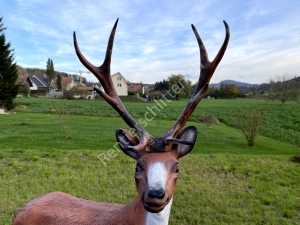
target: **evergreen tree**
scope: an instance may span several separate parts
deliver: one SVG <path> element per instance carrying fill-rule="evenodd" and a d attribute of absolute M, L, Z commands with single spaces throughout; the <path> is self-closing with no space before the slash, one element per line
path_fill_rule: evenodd
<path fill-rule="evenodd" d="M 154 90 L 157 91 L 164 91 L 169 90 L 169 82 L 167 80 L 163 79 L 163 81 L 156 82 L 154 86 Z"/>
<path fill-rule="evenodd" d="M 49 78 L 50 70 L 50 58 L 48 58 L 46 65 L 46 74 Z"/>
<path fill-rule="evenodd" d="M 50 60 L 50 69 L 52 78 L 54 78 L 54 74 L 55 74 L 53 62 L 54 61 Z"/>
<path fill-rule="evenodd" d="M 0 34 L 5 30 L 7 29 L 4 27 L 3 26 L 2 19 L 4 18 L 0 17 Z"/>
<path fill-rule="evenodd" d="M 16 96 L 18 93 L 18 86 L 14 85 L 18 77 L 17 68 L 16 62 L 15 64 L 14 62 L 13 49 L 10 48 L 11 46 L 9 42 L 7 44 L 6 41 L 5 34 L 2 32 L 6 29 L 3 25 L 2 21 L 2 17 L 0 17 L 0 108 L 5 108 L 9 110 L 13 108 L 14 106 L 13 100 Z"/>
<path fill-rule="evenodd" d="M 58 74 L 57 77 L 56 84 L 57 82 L 57 87 L 58 91 L 62 91 L 62 78 L 60 74 Z"/>
<path fill-rule="evenodd" d="M 53 61 L 49 58 L 48 57 L 46 68 L 46 73 L 47 77 L 55 79 L 53 78 L 55 77 L 54 66 Z"/>

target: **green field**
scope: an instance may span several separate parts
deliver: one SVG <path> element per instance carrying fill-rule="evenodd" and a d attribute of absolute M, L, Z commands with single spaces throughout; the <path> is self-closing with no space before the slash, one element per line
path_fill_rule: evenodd
<path fill-rule="evenodd" d="M 170 225 L 202 224 L 300 224 L 300 164 L 289 161 L 290 157 L 300 153 L 299 104 L 289 103 L 283 106 L 275 102 L 248 100 L 203 100 L 198 107 L 187 125 L 196 125 L 198 129 L 198 138 L 192 153 L 180 160 L 181 171 L 176 190 L 170 218 Z M 12 212 L 32 199 L 47 192 L 60 190 L 79 197 L 96 201 L 128 203 L 136 196 L 133 173 L 134 175 L 135 161 L 121 153 L 109 161 L 103 159 L 101 154 L 107 154 L 108 150 L 113 148 L 116 142 L 114 133 L 117 128 L 128 127 L 104 101 L 75 101 L 25 98 L 16 100 L 19 105 L 16 114 L 0 116 L 0 224 L 11 224 Z M 157 116 L 147 122 L 146 128 L 153 136 L 158 136 L 166 131 L 175 121 L 185 105 L 185 100 L 166 102 L 161 108 L 155 103 L 124 102 L 127 108 L 136 120 L 146 121 L 145 114 L 151 107 Z M 267 114 L 266 121 L 254 147 L 249 147 L 240 132 L 234 128 L 234 115 L 246 107 L 263 109 Z M 67 105 L 71 115 L 67 117 L 72 138 L 66 140 L 64 131 L 57 114 L 52 114 L 51 105 L 58 105 L 62 106 Z M 196 122 L 200 117 L 214 114 L 223 124 L 208 126 Z"/>
<path fill-rule="evenodd" d="M 266 113 L 265 123 L 261 131 L 263 136 L 287 143 L 296 145 L 300 148 L 300 103 L 288 102 L 284 105 L 279 102 L 275 102 L 262 100 L 242 99 L 231 99 L 233 100 L 217 99 L 211 100 L 203 99 L 191 116 L 190 121 L 196 122 L 204 116 L 213 115 L 217 117 L 219 121 L 233 127 L 235 126 L 235 117 L 244 109 L 258 108 Z M 43 99 L 35 98 L 31 99 L 27 98 L 20 98 L 15 101 L 20 105 L 19 111 L 47 113 L 53 113 L 50 106 L 60 104 L 67 104 L 71 113 L 75 115 L 90 115 L 110 117 L 115 117 L 119 115 L 104 101 L 74 101 L 50 99 Z M 175 121 L 181 113 L 187 102 L 187 100 L 174 101 L 166 102 L 168 101 L 157 100 L 159 101 L 151 103 L 125 102 L 124 104 L 132 116 L 138 121 L 140 120 L 145 121 L 145 114 L 149 111 L 148 117 L 154 117 L 155 120 L 170 120 Z"/>

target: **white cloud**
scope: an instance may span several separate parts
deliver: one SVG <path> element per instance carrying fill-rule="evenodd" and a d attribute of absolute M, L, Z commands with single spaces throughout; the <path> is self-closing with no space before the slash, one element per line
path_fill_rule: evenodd
<path fill-rule="evenodd" d="M 245 2 L 232 0 L 225 3 L 217 0 L 197 2 L 193 1 L 124 1 L 110 1 L 102 2 L 90 0 L 71 0 L 58 2 L 39 0 L 28 1 L 16 0 L 3 3 L 3 10 L 4 22 L 8 24 L 7 38 L 11 41 L 16 51 L 16 58 L 19 64 L 34 67 L 45 67 L 47 58 L 52 58 L 57 69 L 74 70 L 84 69 L 74 52 L 72 33 L 76 31 L 79 46 L 86 58 L 96 65 L 102 64 L 109 34 L 116 19 L 120 18 L 115 40 L 112 63 L 112 72 L 120 71 L 125 77 L 134 82 L 152 83 L 166 78 L 172 74 L 183 73 L 193 79 L 197 72 L 193 65 L 199 63 L 199 52 L 197 42 L 189 24 L 194 23 L 205 44 L 211 61 L 217 53 L 224 40 L 224 28 L 221 21 L 225 18 L 231 29 L 231 38 L 228 49 L 211 82 L 218 82 L 224 79 L 233 79 L 253 83 L 265 82 L 270 76 L 286 72 L 299 73 L 300 43 L 298 36 L 300 28 L 299 21 L 300 2 L 288 0 L 278 0 L 271 3 L 254 0 Z"/>

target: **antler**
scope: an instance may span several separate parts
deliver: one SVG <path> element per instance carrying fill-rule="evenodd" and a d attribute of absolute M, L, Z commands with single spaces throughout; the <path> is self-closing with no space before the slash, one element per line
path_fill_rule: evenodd
<path fill-rule="evenodd" d="M 118 19 L 117 19 L 111 32 L 108 42 L 105 59 L 103 63 L 100 67 L 96 67 L 86 60 L 82 54 L 78 46 L 75 33 L 74 34 L 74 45 L 77 56 L 84 66 L 96 76 L 102 85 L 105 91 L 104 92 L 98 88 L 94 88 L 119 114 L 127 124 L 130 127 L 136 130 L 140 138 L 139 142 L 128 134 L 128 131 L 120 129 L 116 131 L 118 132 L 126 133 L 125 137 L 130 139 L 126 140 L 122 140 L 119 144 L 123 145 L 128 142 L 138 144 L 134 146 L 123 146 L 123 147 L 133 152 L 150 151 L 166 151 L 166 146 L 172 142 L 179 143 L 186 145 L 194 145 L 194 142 L 174 138 L 185 125 L 188 119 L 204 95 L 207 90 L 209 82 L 214 72 L 222 58 L 228 45 L 230 34 L 229 28 L 226 22 L 224 21 L 226 32 L 226 36 L 224 42 L 215 59 L 211 62 L 209 61 L 206 49 L 194 25 L 192 27 L 198 42 L 200 53 L 201 70 L 199 80 L 192 96 L 187 105 L 178 119 L 175 123 L 165 134 L 158 138 L 154 138 L 142 127 L 136 122 L 127 111 L 117 94 L 114 88 L 110 75 L 110 69 L 111 57 L 115 32 L 117 27 Z"/>
<path fill-rule="evenodd" d="M 184 127 L 187 121 L 206 92 L 211 78 L 214 72 L 222 58 L 226 50 L 229 40 L 230 36 L 230 32 L 228 24 L 224 21 L 225 28 L 226 32 L 226 36 L 222 46 L 219 51 L 215 58 L 212 62 L 209 61 L 207 52 L 205 47 L 194 25 L 191 25 L 199 45 L 200 53 L 200 68 L 201 70 L 199 79 L 197 85 L 191 98 L 183 111 L 180 116 L 175 123 L 166 133 L 167 139 L 166 137 L 166 142 L 171 141 L 177 141 L 172 137 L 175 137 L 178 132 Z"/>
<path fill-rule="evenodd" d="M 98 88 L 95 88 L 96 91 L 115 109 L 126 123 L 130 127 L 134 129 L 138 132 L 140 139 L 140 143 L 136 146 L 125 146 L 135 151 L 141 151 L 146 145 L 150 135 L 133 119 L 126 109 L 116 92 L 113 85 L 110 74 L 110 67 L 114 38 L 118 22 L 118 19 L 117 19 L 112 30 L 109 38 L 107 47 L 106 54 L 103 64 L 99 67 L 92 65 L 82 54 L 78 46 L 75 31 L 73 35 L 75 51 L 79 59 L 84 66 L 95 75 L 103 87 L 105 91 L 104 92 Z"/>

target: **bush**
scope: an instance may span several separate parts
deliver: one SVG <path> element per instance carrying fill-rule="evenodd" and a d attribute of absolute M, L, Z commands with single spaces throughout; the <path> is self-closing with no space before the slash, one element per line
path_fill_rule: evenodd
<path fill-rule="evenodd" d="M 237 120 L 237 126 L 241 131 L 243 135 L 246 139 L 249 146 L 254 146 L 256 137 L 258 134 L 258 132 L 262 125 L 265 117 L 265 113 L 258 109 L 246 109 L 246 108 L 242 110 L 236 118 Z"/>
<path fill-rule="evenodd" d="M 19 90 L 19 94 L 22 94 L 24 96 L 28 96 L 29 93 L 30 95 L 30 91 L 28 86 L 24 85 L 20 85 L 19 88 L 18 92 Z"/>
<path fill-rule="evenodd" d="M 128 95 L 130 95 L 131 96 L 137 94 L 132 91 L 128 91 Z"/>
<path fill-rule="evenodd" d="M 290 160 L 292 162 L 300 163 L 300 153 L 299 153 L 296 155 L 291 157 Z"/>
<path fill-rule="evenodd" d="M 63 93 L 63 97 L 70 100 L 73 99 L 74 99 L 74 94 L 75 94 L 74 90 L 70 89 L 72 90 L 64 90 Z"/>

